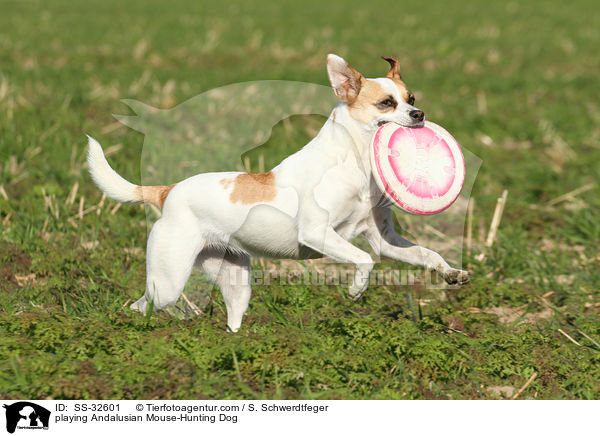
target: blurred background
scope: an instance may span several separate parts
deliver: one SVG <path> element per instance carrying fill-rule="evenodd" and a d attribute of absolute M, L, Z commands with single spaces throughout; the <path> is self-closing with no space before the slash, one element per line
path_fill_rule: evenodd
<path fill-rule="evenodd" d="M 598 398 L 600 370 L 599 212 L 598 173 L 600 168 L 599 31 L 600 11 L 593 1 L 548 1 L 308 2 L 81 1 L 1 1 L 0 6 L 0 337 L 0 398 L 511 398 Z M 138 184 L 144 135 L 119 123 L 111 114 L 134 115 L 120 99 L 132 99 L 167 110 L 203 92 L 234 83 L 268 79 L 308 82 L 329 86 L 324 63 L 327 53 L 337 53 L 367 77 L 382 77 L 388 68 L 381 55 L 398 57 L 404 79 L 429 119 L 447 128 L 463 146 L 483 161 L 472 191 L 473 215 L 463 231 L 473 234 L 460 262 L 475 273 L 471 284 L 461 289 L 429 290 L 421 282 L 411 286 L 372 286 L 359 304 L 348 301 L 343 287 L 258 285 L 240 334 L 224 333 L 225 317 L 221 296 L 199 278 L 191 286 L 202 290 L 193 309 L 183 301 L 179 309 L 147 319 L 128 312 L 127 303 L 140 297 L 144 289 L 146 213 L 138 207 L 122 206 L 102 197 L 89 178 L 85 164 L 86 132 L 100 141 L 116 171 Z M 286 118 L 274 128 L 261 165 L 258 154 L 244 155 L 235 165 L 255 171 L 271 166 L 306 143 L 321 128 L 322 116 Z M 506 189 L 507 199 L 496 237 L 486 245 L 495 205 Z M 442 214 L 427 237 L 433 245 L 446 243 Z M 410 234 L 410 224 L 399 216 L 399 223 Z M 256 261 L 254 269 L 268 268 L 264 261 Z"/>

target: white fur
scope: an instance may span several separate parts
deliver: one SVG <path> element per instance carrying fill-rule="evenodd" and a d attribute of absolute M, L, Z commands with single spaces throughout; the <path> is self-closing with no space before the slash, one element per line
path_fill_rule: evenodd
<path fill-rule="evenodd" d="M 338 103 L 316 137 L 301 150 L 285 159 L 273 171 L 277 190 L 274 198 L 267 202 L 247 204 L 230 200 L 233 181 L 240 173 L 209 173 L 196 175 L 177 184 L 169 194 L 161 217 L 155 224 L 149 236 L 147 254 L 147 283 L 145 295 L 131 306 L 135 309 L 145 312 L 150 301 L 156 311 L 178 300 L 194 264 L 201 267 L 208 276 L 220 286 L 227 308 L 229 329 L 237 332 L 250 299 L 249 256 L 304 258 L 322 254 L 356 266 L 354 281 L 348 291 L 352 298 L 359 298 L 366 289 L 373 262 L 371 255 L 348 242 L 363 233 L 377 254 L 437 271 L 449 282 L 463 282 L 468 280 L 468 273 L 450 267 L 439 254 L 411 243 L 394 232 L 389 205 L 382 205 L 381 194 L 372 178 L 369 157 L 370 138 L 375 132 L 379 118 L 375 117 L 366 124 L 361 124 L 352 117 L 346 103 Z M 135 186 L 124 180 L 109 167 L 97 142 L 90 138 L 90 171 L 98 186 L 109 196 L 119 201 L 136 201 L 132 194 Z M 402 102 L 392 114 L 385 114 L 386 120 L 408 125 L 412 120 L 405 114 L 414 107 Z M 340 58 L 330 55 L 336 72 L 334 77 L 344 73 Z M 392 92 L 390 79 L 377 79 Z M 333 86 L 346 86 L 336 82 Z"/>
<path fill-rule="evenodd" d="M 142 200 L 136 194 L 136 190 L 137 186 L 129 182 L 123 178 L 111 168 L 106 159 L 99 143 L 93 138 L 88 135 L 88 153 L 87 157 L 89 170 L 94 181 L 97 185 L 108 197 L 120 202 L 138 202 Z"/>

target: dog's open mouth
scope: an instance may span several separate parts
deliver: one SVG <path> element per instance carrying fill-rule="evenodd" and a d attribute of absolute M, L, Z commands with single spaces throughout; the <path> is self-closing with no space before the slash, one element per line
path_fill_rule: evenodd
<path fill-rule="evenodd" d="M 380 127 L 390 122 L 391 121 L 379 121 L 377 124 L 378 127 Z"/>

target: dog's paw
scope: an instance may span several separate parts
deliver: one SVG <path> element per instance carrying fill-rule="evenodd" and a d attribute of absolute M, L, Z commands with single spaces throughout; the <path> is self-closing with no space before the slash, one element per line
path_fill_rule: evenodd
<path fill-rule="evenodd" d="M 463 270 L 453 269 L 443 275 L 443 277 L 448 284 L 453 285 L 462 285 L 468 283 L 470 280 L 470 272 Z"/>
<path fill-rule="evenodd" d="M 358 289 L 354 289 L 352 286 L 350 289 L 349 287 L 349 297 L 352 301 L 356 301 L 360 299 L 364 293 L 366 289 L 361 289 L 363 290 Z"/>
<path fill-rule="evenodd" d="M 368 275 L 366 280 L 357 280 L 355 279 L 354 283 L 350 286 L 348 290 L 349 294 L 349 298 L 354 301 L 358 300 L 363 295 L 366 290 L 368 286 Z"/>
<path fill-rule="evenodd" d="M 366 290 L 369 284 L 369 279 L 370 273 L 373 267 L 371 263 L 365 267 L 358 267 L 356 270 L 353 283 L 349 288 L 349 297 L 355 301 L 359 299 L 363 294 Z"/>
<path fill-rule="evenodd" d="M 146 299 L 143 297 L 129 306 L 131 310 L 139 312 L 143 314 L 146 314 L 148 304 L 147 303 Z"/>
<path fill-rule="evenodd" d="M 360 299 L 362 296 L 364 292 L 364 290 L 360 290 L 354 289 L 352 287 L 350 288 L 349 289 L 349 297 L 352 301 L 356 301 Z"/>

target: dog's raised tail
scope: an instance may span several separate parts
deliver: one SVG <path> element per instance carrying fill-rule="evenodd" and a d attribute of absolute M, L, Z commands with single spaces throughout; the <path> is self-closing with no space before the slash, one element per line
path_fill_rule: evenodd
<path fill-rule="evenodd" d="M 163 186 L 141 186 L 133 184 L 126 180 L 111 168 L 104 155 L 103 149 L 97 141 L 88 135 L 88 155 L 87 157 L 89 170 L 93 180 L 100 189 L 110 198 L 118 202 L 133 203 L 149 203 L 162 208 L 167 197 L 170 191 L 175 185 Z"/>

